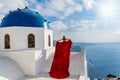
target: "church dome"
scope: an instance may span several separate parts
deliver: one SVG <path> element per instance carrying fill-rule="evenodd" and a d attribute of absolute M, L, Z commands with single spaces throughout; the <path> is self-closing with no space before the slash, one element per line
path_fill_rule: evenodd
<path fill-rule="evenodd" d="M 13 11 L 9 11 L 9 15 L 8 13 L 3 19 L 1 23 L 1 27 L 10 27 L 14 26 L 27 27 L 39 27 L 43 28 L 44 26 L 44 19 L 39 13 L 29 9 L 27 7 L 23 9 L 19 9 L 19 7 L 17 10 Z"/>

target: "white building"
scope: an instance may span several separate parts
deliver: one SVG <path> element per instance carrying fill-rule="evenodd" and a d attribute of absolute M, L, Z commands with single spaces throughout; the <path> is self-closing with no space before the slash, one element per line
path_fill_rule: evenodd
<path fill-rule="evenodd" d="M 14 11 L 10 11 L 3 19 L 1 23 L 0 30 L 0 80 L 54 80 L 54 79 L 50 77 L 48 73 L 50 70 L 54 54 L 53 39 L 53 32 L 50 28 L 48 24 L 41 15 L 37 12 L 31 10 L 26 7 L 27 8 L 22 9 L 18 9 Z M 71 52 L 71 57 L 69 70 L 70 72 L 70 77 L 64 80 L 89 80 L 87 73 L 87 67 L 86 54 L 84 49 L 82 49 L 81 52 Z"/>

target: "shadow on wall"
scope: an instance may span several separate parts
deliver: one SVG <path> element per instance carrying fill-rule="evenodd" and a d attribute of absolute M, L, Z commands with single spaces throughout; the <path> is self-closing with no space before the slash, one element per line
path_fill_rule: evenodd
<path fill-rule="evenodd" d="M 16 80 L 24 76 L 25 74 L 18 64 L 14 61 L 11 59 L 7 57 L 4 57 L 0 58 L 0 80 Z"/>
<path fill-rule="evenodd" d="M 39 54 L 38 58 L 36 62 L 37 66 L 36 70 L 37 69 L 36 71 L 38 75 L 39 74 L 42 72 L 43 72 L 44 65 L 46 60 L 46 50 L 42 50 L 41 53 L 37 53 Z"/>

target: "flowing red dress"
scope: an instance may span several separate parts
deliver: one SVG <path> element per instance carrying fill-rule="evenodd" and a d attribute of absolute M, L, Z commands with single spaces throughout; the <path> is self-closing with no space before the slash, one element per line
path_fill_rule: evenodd
<path fill-rule="evenodd" d="M 70 56 L 70 50 L 72 43 L 72 41 L 70 40 L 62 42 L 57 41 L 55 52 L 54 57 L 52 64 L 51 69 L 49 73 L 49 75 L 53 78 L 59 79 L 63 79 L 69 77 L 69 75 L 70 75 L 68 70 L 69 70 Z"/>

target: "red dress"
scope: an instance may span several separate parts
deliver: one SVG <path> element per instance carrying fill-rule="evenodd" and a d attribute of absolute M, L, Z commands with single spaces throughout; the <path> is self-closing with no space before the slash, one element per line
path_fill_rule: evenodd
<path fill-rule="evenodd" d="M 69 41 L 59 42 L 57 41 L 55 52 L 54 57 L 52 64 L 51 69 L 49 73 L 49 75 L 53 78 L 61 79 L 69 77 L 70 74 L 69 73 L 68 69 L 69 69 L 70 55 L 70 50 L 72 43 L 72 41 L 71 40 L 67 40 Z"/>

